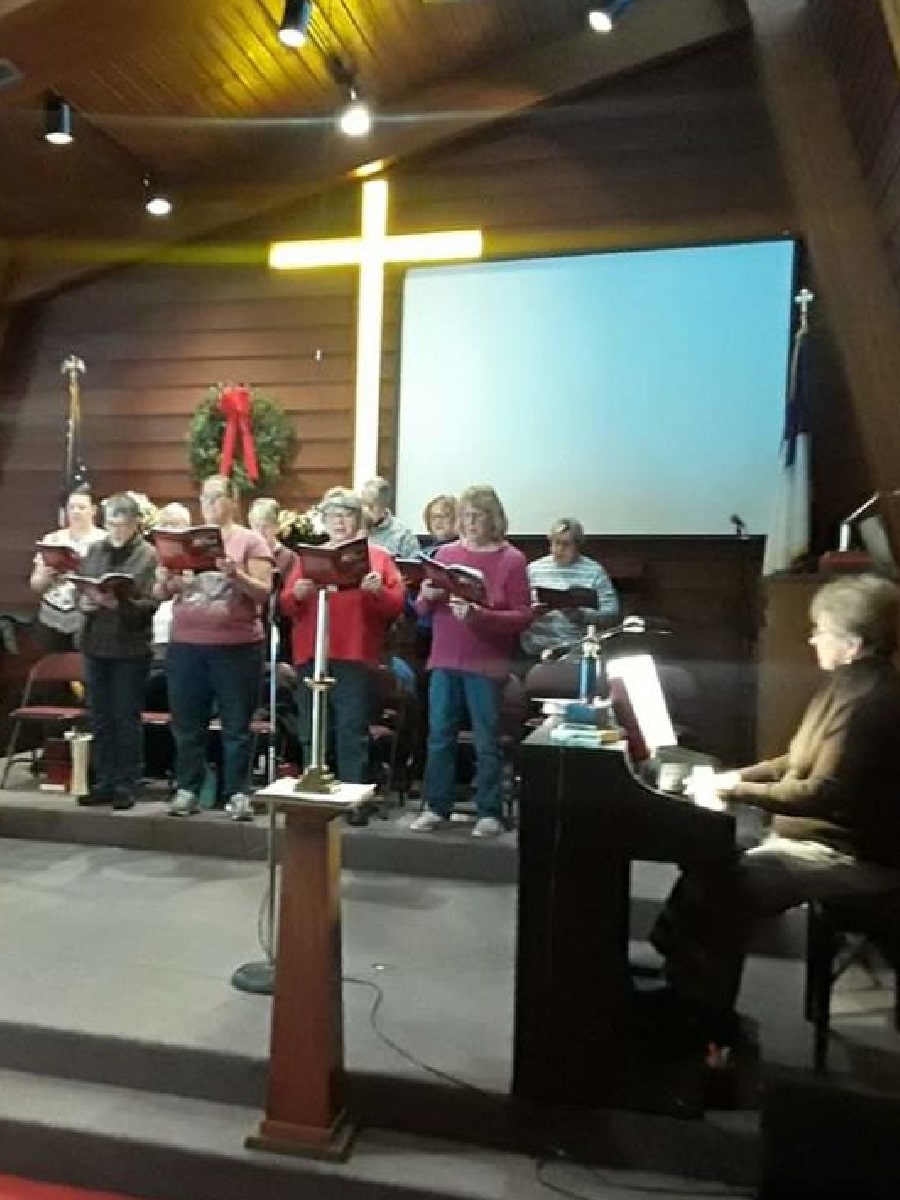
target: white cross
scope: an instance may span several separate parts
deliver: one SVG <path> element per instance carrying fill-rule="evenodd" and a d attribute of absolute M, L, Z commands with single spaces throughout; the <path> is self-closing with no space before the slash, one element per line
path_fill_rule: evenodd
<path fill-rule="evenodd" d="M 384 292 L 384 269 L 386 263 L 416 263 L 476 259 L 482 256 L 483 238 L 480 230 L 439 231 L 412 235 L 387 235 L 388 185 L 386 180 L 374 180 L 362 184 L 362 215 L 360 236 L 344 238 L 272 243 L 269 250 L 269 266 L 282 270 L 302 270 L 352 266 L 359 267 L 356 382 L 354 428 L 353 485 L 357 489 L 377 473 Z"/>

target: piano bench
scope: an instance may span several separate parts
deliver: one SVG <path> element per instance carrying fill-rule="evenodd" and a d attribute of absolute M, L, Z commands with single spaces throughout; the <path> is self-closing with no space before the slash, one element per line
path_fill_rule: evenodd
<path fill-rule="evenodd" d="M 900 891 L 825 901 L 810 901 L 807 907 L 807 952 L 804 1009 L 806 1019 L 813 1024 L 813 1064 L 815 1074 L 826 1074 L 830 1034 L 831 996 L 834 984 L 852 964 L 857 963 L 872 971 L 867 958 L 867 952 L 877 948 L 887 960 L 894 974 L 893 1025 L 900 1032 Z"/>

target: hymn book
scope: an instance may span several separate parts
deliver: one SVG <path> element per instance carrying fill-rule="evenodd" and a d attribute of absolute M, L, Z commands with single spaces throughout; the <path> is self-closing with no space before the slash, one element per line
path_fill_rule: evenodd
<path fill-rule="evenodd" d="M 181 529 L 158 528 L 151 531 L 149 537 L 155 548 L 160 566 L 177 573 L 187 571 L 201 572 L 216 570 L 216 562 L 226 556 L 221 530 L 218 526 L 204 525 Z"/>
<path fill-rule="evenodd" d="M 133 595 L 135 587 L 133 576 L 119 572 L 108 572 L 99 577 L 95 577 L 76 574 L 67 574 L 66 579 L 75 586 L 79 593 L 96 602 L 102 597 L 112 595 L 119 601 L 127 600 Z"/>
<path fill-rule="evenodd" d="M 40 554 L 45 565 L 56 572 L 63 573 L 77 571 L 80 564 L 80 557 L 77 551 L 71 546 L 38 540 L 35 544 L 36 551 Z"/>
<path fill-rule="evenodd" d="M 568 610 L 585 608 L 595 610 L 599 607 L 597 594 L 593 589 L 586 587 L 577 587 L 562 588 L 547 586 L 537 586 L 532 588 L 533 602 L 549 610 Z"/>
<path fill-rule="evenodd" d="M 339 589 L 357 588 L 371 570 L 368 537 L 361 536 L 336 546 L 302 544 L 292 547 L 301 567 L 303 577 L 310 580 L 318 587 L 335 587 Z"/>
<path fill-rule="evenodd" d="M 423 554 L 418 561 L 422 564 L 423 576 L 433 586 L 452 596 L 477 604 L 487 605 L 487 593 L 483 573 L 478 569 L 459 564 L 445 564 Z"/>

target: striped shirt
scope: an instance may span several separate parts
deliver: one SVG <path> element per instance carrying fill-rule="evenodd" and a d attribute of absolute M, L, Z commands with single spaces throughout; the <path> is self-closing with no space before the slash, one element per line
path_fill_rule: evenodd
<path fill-rule="evenodd" d="M 597 594 L 596 611 L 605 618 L 614 618 L 620 609 L 618 595 L 605 569 L 595 560 L 580 555 L 571 565 L 559 565 L 550 554 L 527 565 L 529 587 L 572 588 L 589 588 Z M 576 641 L 584 635 L 584 625 L 573 620 L 569 612 L 551 611 L 535 619 L 520 639 L 525 653 L 531 656 L 539 656 L 544 650 L 564 642 Z"/>

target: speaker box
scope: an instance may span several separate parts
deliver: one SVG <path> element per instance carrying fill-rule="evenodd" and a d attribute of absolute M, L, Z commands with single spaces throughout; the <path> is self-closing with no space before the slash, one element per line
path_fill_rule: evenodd
<path fill-rule="evenodd" d="M 854 1085 L 835 1082 L 800 1073 L 780 1072 L 769 1077 L 764 1084 L 761 1120 L 762 1146 L 759 1200 L 870 1200 L 896 1200 L 900 1195 L 900 1095 L 879 1093 Z"/>

